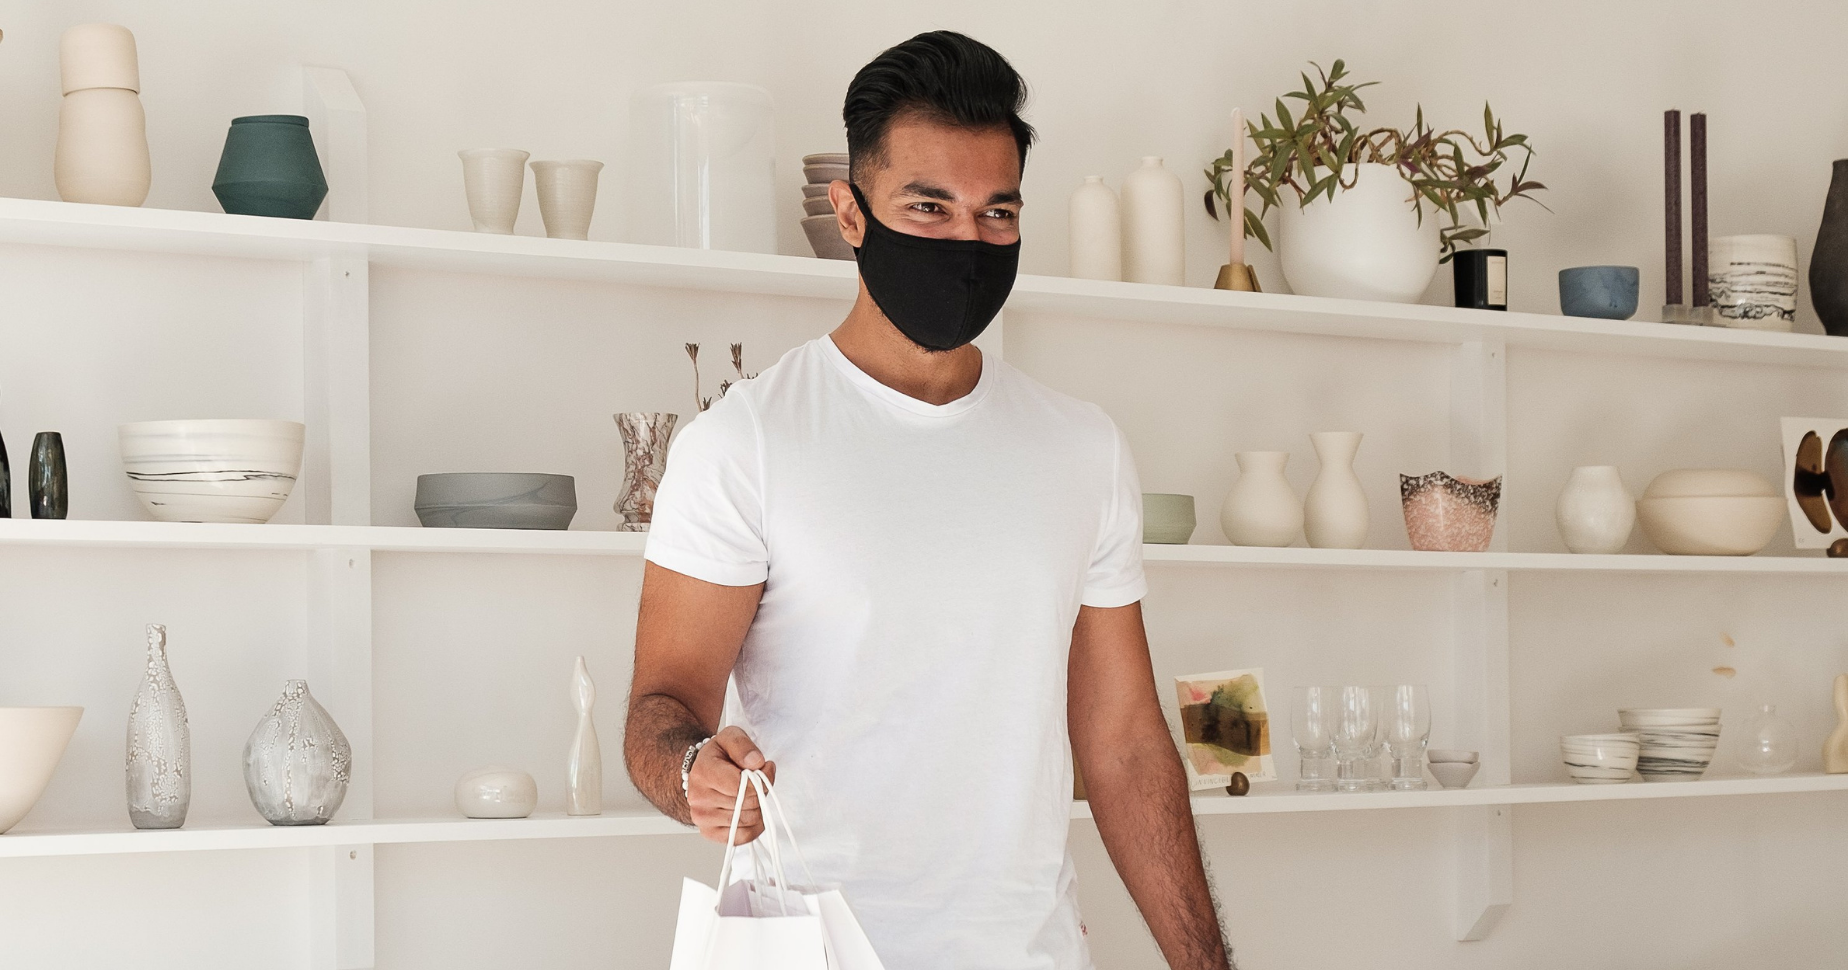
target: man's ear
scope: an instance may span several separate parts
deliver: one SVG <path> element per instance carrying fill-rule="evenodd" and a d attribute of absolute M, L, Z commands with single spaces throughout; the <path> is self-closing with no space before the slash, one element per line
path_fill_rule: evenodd
<path fill-rule="evenodd" d="M 840 233 L 843 239 L 856 249 L 862 245 L 865 233 L 865 220 L 851 191 L 847 182 L 835 179 L 830 185 L 828 195 L 835 212 Z"/>

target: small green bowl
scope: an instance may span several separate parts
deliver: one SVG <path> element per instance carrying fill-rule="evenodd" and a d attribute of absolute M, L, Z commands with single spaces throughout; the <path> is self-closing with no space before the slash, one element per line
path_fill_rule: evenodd
<path fill-rule="evenodd" d="M 1158 544 L 1187 544 L 1196 527 L 1195 502 L 1192 495 L 1156 493 L 1144 493 L 1142 497 L 1143 505 L 1143 542 Z"/>

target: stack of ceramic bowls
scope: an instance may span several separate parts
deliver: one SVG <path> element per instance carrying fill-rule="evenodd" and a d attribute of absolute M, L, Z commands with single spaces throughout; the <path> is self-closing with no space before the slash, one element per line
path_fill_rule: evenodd
<path fill-rule="evenodd" d="M 1563 760 L 1571 777 L 1581 784 L 1605 784 L 1628 782 L 1639 763 L 1640 743 L 1636 733 L 1612 733 L 1562 736 L 1560 742 Z"/>
<path fill-rule="evenodd" d="M 1675 555 L 1751 555 L 1763 549 L 1777 533 L 1786 516 L 1785 498 L 1777 485 L 1754 472 L 1740 469 L 1675 469 L 1656 476 L 1637 503 L 1637 523 L 1661 551 Z"/>
<path fill-rule="evenodd" d="M 1687 709 L 1625 709 L 1618 712 L 1622 729 L 1636 734 L 1641 744 L 1637 769 L 1646 781 L 1687 781 L 1699 779 L 1711 763 L 1721 732 L 1721 710 L 1716 708 L 1691 708 Z"/>
<path fill-rule="evenodd" d="M 120 425 L 119 436 L 123 466 L 135 493 L 154 518 L 165 521 L 263 524 L 275 515 L 289 496 L 301 467 L 305 427 L 299 422 L 271 420 L 183 420 L 142 422 Z"/>
<path fill-rule="evenodd" d="M 829 193 L 832 181 L 845 181 L 848 176 L 848 155 L 844 153 L 821 153 L 804 156 L 804 173 L 808 182 L 803 186 L 804 208 L 803 229 L 816 255 L 821 258 L 847 260 L 855 259 L 852 247 L 841 237 Z"/>

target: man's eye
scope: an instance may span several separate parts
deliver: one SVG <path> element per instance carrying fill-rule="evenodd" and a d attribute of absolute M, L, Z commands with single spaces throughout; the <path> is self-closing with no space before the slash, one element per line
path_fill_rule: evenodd
<path fill-rule="evenodd" d="M 911 208 L 917 211 L 934 214 L 942 211 L 940 206 L 936 203 L 932 202 L 921 202 L 912 204 Z"/>
<path fill-rule="evenodd" d="M 1011 210 L 1003 209 L 988 210 L 985 214 L 987 217 L 1005 220 L 1013 220 L 1017 218 L 1017 214 Z"/>

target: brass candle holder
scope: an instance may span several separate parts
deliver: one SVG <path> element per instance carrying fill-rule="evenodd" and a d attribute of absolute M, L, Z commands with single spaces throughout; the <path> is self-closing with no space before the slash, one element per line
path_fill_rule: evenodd
<path fill-rule="evenodd" d="M 1254 292 L 1262 292 L 1255 273 L 1247 263 L 1230 263 L 1221 266 L 1214 287 L 1215 289 Z"/>

